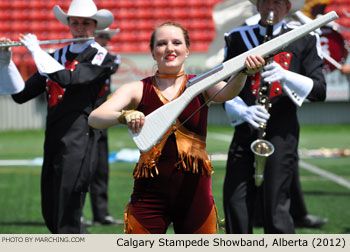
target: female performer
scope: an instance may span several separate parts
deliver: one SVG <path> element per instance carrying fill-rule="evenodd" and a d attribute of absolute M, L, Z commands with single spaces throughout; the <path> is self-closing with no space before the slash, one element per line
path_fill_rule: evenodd
<path fill-rule="evenodd" d="M 165 233 L 169 225 L 172 221 L 175 233 L 216 233 L 216 210 L 211 190 L 211 179 L 212 167 L 206 151 L 206 134 L 208 106 L 204 106 L 201 110 L 185 122 L 187 118 L 210 98 L 226 85 L 226 82 L 220 82 L 197 96 L 193 99 L 176 120 L 176 124 L 179 128 L 150 150 L 142 153 L 134 171 L 134 189 L 125 213 L 125 233 Z M 184 91 L 186 82 L 195 76 L 184 73 L 184 63 L 189 54 L 190 41 L 187 30 L 177 23 L 168 22 L 160 25 L 155 29 L 151 37 L 150 44 L 151 53 L 158 66 L 156 74 L 139 81 L 128 83 L 117 89 L 111 98 L 90 114 L 89 119 L 89 125 L 96 128 L 105 128 L 122 123 L 127 124 L 129 129 L 135 133 L 141 129 L 145 120 L 145 116 L 165 104 L 179 97 Z M 246 79 L 246 74 L 240 73 L 236 78 L 229 80 L 225 92 L 221 92 L 214 97 L 212 101 L 221 102 L 231 99 L 239 93 Z M 246 61 L 246 67 L 250 70 L 257 71 L 264 63 L 264 59 L 259 56 L 249 56 Z"/>

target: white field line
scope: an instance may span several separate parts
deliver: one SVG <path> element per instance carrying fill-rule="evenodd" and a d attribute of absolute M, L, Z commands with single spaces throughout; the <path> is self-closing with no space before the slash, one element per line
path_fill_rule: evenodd
<path fill-rule="evenodd" d="M 350 182 L 344 179 L 343 178 L 332 173 L 324 170 L 318 167 L 300 160 L 299 162 L 299 166 L 313 173 L 332 181 L 349 189 L 350 189 Z"/>
<path fill-rule="evenodd" d="M 42 164 L 42 159 L 40 158 L 34 158 L 36 159 L 26 160 L 0 160 L 0 166 L 41 166 Z"/>
<path fill-rule="evenodd" d="M 350 189 L 350 182 L 344 179 L 343 178 L 332 173 L 324 170 L 318 167 L 305 162 L 300 160 L 299 162 L 299 166 L 304 169 L 334 182 L 349 189 Z M 31 166 L 42 165 L 42 158 L 38 158 L 33 160 L 0 160 L 0 166 Z M 230 142 L 232 137 L 231 135 L 216 133 L 208 133 L 208 138 L 213 138 L 222 141 Z M 223 161 L 227 160 L 227 154 L 222 153 L 218 154 L 213 153 L 212 161 Z"/>
<path fill-rule="evenodd" d="M 324 170 L 318 167 L 305 162 L 300 160 L 298 165 L 302 168 L 311 172 L 334 182 L 349 189 L 350 189 L 350 181 L 348 181 L 339 176 L 336 175 L 330 172 Z M 208 133 L 208 138 L 214 138 L 218 140 L 231 142 L 231 136 L 225 134 L 215 133 Z M 214 156 L 212 159 L 213 161 L 218 160 L 225 160 L 222 156 L 221 154 L 220 157 L 216 159 Z"/>

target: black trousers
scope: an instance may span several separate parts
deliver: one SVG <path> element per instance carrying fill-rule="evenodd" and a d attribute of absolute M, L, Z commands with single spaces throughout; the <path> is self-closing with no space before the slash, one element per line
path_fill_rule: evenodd
<path fill-rule="evenodd" d="M 61 186 L 60 181 L 53 173 L 53 169 L 43 169 L 41 183 L 42 214 L 46 225 L 51 233 L 56 234 L 83 234 L 88 233 L 85 227 L 81 224 L 80 219 L 82 215 L 82 211 L 86 193 L 74 191 L 73 187 L 74 183 L 73 181 L 67 183 L 66 185 L 70 184 L 73 186 Z"/>
<path fill-rule="evenodd" d="M 264 233 L 295 233 L 293 220 L 290 211 L 291 198 L 290 191 L 291 185 L 297 164 L 298 160 L 296 149 L 297 149 L 297 139 L 293 136 L 288 136 L 282 137 L 276 136 L 268 139 L 275 147 L 275 151 L 267 160 L 264 175 L 264 181 L 259 190 L 255 185 L 253 176 L 254 172 L 254 155 L 250 149 L 250 142 L 239 143 L 234 140 L 232 141 L 228 155 L 225 180 L 224 181 L 224 205 L 226 233 L 252 233 L 256 197 L 260 190 L 263 200 Z"/>
<path fill-rule="evenodd" d="M 85 199 L 93 173 L 94 162 L 95 158 L 95 133 L 88 127 L 88 131 L 80 130 L 87 122 L 78 122 L 75 127 L 80 129 L 75 131 L 71 130 L 71 135 L 62 137 L 60 141 L 54 139 L 56 135 L 49 133 L 50 140 L 46 138 L 44 150 L 44 160 L 41 177 L 41 194 L 42 214 L 46 224 L 51 233 L 58 234 L 72 234 L 89 233 L 81 223 L 81 217 Z"/>
<path fill-rule="evenodd" d="M 301 218 L 305 217 L 308 213 L 301 186 L 299 174 L 299 169 L 300 168 L 296 167 L 291 186 L 290 197 L 291 195 L 291 201 L 290 212 L 292 216 L 294 221 Z M 260 186 L 258 189 L 254 212 L 254 225 L 263 226 L 263 201 L 262 190 Z"/>
<path fill-rule="evenodd" d="M 97 154 L 97 159 L 95 163 L 96 166 L 94 175 L 90 187 L 90 195 L 93 218 L 94 221 L 102 221 L 105 216 L 109 215 L 108 206 L 108 184 L 109 174 L 108 151 L 108 145 L 107 130 L 98 130 L 97 145 L 96 151 L 98 155 Z"/>

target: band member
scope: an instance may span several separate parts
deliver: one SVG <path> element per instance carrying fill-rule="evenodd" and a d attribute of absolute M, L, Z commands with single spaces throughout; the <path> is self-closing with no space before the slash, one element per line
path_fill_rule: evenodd
<path fill-rule="evenodd" d="M 107 50 L 94 41 L 72 43 L 54 52 L 52 57 L 41 49 L 35 35 L 29 34 L 21 37 L 21 41 L 32 55 L 37 67 L 38 71 L 27 80 L 22 91 L 12 96 L 17 103 L 23 103 L 45 92 L 48 100 L 44 149 L 44 158 L 41 177 L 41 189 L 42 211 L 46 226 L 53 233 L 88 233 L 80 221 L 84 199 L 92 177 L 96 153 L 94 151 L 95 135 L 93 129 L 88 126 L 87 122 L 88 116 L 94 108 L 99 93 L 106 80 L 115 69 L 114 57 L 108 54 Z M 107 10 L 98 10 L 93 0 L 72 0 L 67 15 L 59 6 L 55 6 L 53 10 L 56 17 L 60 22 L 69 26 L 73 38 L 88 37 L 93 36 L 96 30 L 109 27 L 114 19 L 112 13 Z"/>
<path fill-rule="evenodd" d="M 82 217 L 83 224 L 88 225 L 111 225 L 122 224 L 123 222 L 114 218 L 114 217 L 110 215 L 108 207 L 108 181 L 109 177 L 108 148 L 108 143 L 107 130 L 105 129 L 100 130 L 95 128 L 96 140 L 96 153 L 97 151 L 95 166 L 96 164 L 95 172 L 91 183 L 89 192 L 91 201 L 91 205 L 93 217 L 93 222 L 90 221 Z M 118 33 L 120 29 L 111 29 L 107 28 L 102 30 L 97 30 L 95 33 L 95 41 L 107 49 L 107 46 L 112 37 Z M 111 75 L 106 81 L 99 93 L 96 103 L 96 108 L 106 101 L 111 91 Z M 113 56 L 116 65 L 115 72 L 120 64 L 120 56 L 117 54 L 108 53 Z"/>
<path fill-rule="evenodd" d="M 134 180 L 133 192 L 125 213 L 125 233 L 165 233 L 172 221 L 175 233 L 216 233 L 216 210 L 211 190 L 211 179 L 212 167 L 207 155 L 205 143 L 208 107 L 205 103 L 207 99 L 215 94 L 227 84 L 224 82 L 219 82 L 194 98 L 179 116 L 176 121 L 179 129 L 165 138 L 148 152 L 142 152 L 140 159 L 133 172 Z M 184 73 L 185 61 L 189 54 L 190 42 L 188 32 L 179 24 L 168 22 L 157 27 L 151 36 L 150 45 L 152 56 L 157 64 L 158 70 L 155 75 L 142 80 L 126 84 L 117 89 L 111 98 L 90 114 L 88 123 L 95 128 L 105 128 L 120 124 L 127 124 L 129 129 L 134 133 L 139 132 L 145 121 L 145 116 L 165 104 L 179 97 L 186 88 L 186 82 L 195 76 Z M 224 92 L 222 92 L 215 96 L 214 101 L 224 101 L 233 98 L 240 90 L 246 79 L 245 74 L 240 73 L 237 77 L 230 80 Z M 257 56 L 249 56 L 246 61 L 246 66 L 250 69 L 261 68 L 264 63 L 263 57 Z M 184 121 L 202 105 L 202 109 L 188 120 Z M 176 126 L 170 126 L 171 130 Z"/>
<path fill-rule="evenodd" d="M 264 138 L 274 145 L 274 153 L 266 159 L 263 184 L 261 185 L 263 204 L 263 221 L 265 233 L 295 233 L 293 220 L 290 213 L 291 189 L 291 184 L 297 168 L 298 158 L 299 123 L 297 117 L 297 107 L 301 105 L 306 98 L 312 101 L 324 101 L 326 96 L 326 83 L 322 71 L 323 61 L 319 54 L 321 49 L 317 34 L 310 34 L 286 46 L 283 51 L 273 57 L 273 63 L 265 65 L 263 73 L 248 78 L 242 92 L 233 100 L 225 103 L 225 108 L 229 118 L 236 124 L 234 135 L 229 151 L 224 184 L 224 205 L 226 233 L 252 233 L 255 198 L 258 190 L 254 182 L 254 166 L 255 158 L 250 146 L 253 141 L 257 139 L 259 126 L 263 123 L 267 125 Z M 250 0 L 256 7 L 261 16 L 259 24 L 237 28 L 226 34 L 225 61 L 263 43 L 266 34 L 267 18 L 270 11 L 274 12 L 273 31 L 273 36 L 277 36 L 292 29 L 283 20 L 288 13 L 300 9 L 305 1 L 281 0 Z M 268 97 L 271 108 L 267 109 L 256 103 L 257 97 L 257 91 L 262 80 L 272 83 Z"/>
<path fill-rule="evenodd" d="M 301 186 L 299 174 L 299 166 L 295 170 L 295 171 L 291 185 L 290 196 L 291 198 L 290 211 L 295 227 L 304 228 L 320 228 L 329 221 L 328 219 L 320 216 L 309 214 L 307 208 L 306 203 L 304 199 L 303 192 Z M 262 194 L 260 187 L 258 190 L 254 212 L 254 220 L 253 222 L 255 227 L 263 227 L 263 210 L 263 202 L 260 198 Z M 292 14 L 293 18 L 288 21 L 288 25 L 295 25 L 299 26 L 302 23 L 307 23 L 313 20 L 304 15 L 301 11 L 298 11 Z M 260 14 L 255 15 L 246 20 L 246 25 L 252 25 L 258 23 L 260 19 Z M 317 29 L 316 32 L 321 36 L 321 29 Z M 323 43 L 321 43 L 322 49 L 324 49 Z M 294 20 L 296 17 L 299 21 Z M 298 166 L 298 162 L 294 164 Z"/>

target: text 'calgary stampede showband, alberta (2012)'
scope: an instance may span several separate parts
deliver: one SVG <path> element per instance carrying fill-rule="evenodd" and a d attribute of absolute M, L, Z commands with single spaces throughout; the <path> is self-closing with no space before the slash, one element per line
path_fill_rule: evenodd
<path fill-rule="evenodd" d="M 165 238 L 153 239 L 149 239 L 117 238 L 117 247 L 127 247 L 138 248 L 142 247 L 146 248 L 161 247 L 181 247 L 185 248 L 194 247 L 259 247 L 263 248 L 272 247 L 311 247 L 315 248 L 316 247 L 325 246 L 324 238 L 320 239 L 316 238 L 304 239 L 287 239 L 284 237 L 274 238 L 270 240 L 266 239 L 263 237 L 259 239 L 249 239 L 245 238 L 233 239 L 227 239 L 219 237 L 209 239 L 203 238 L 197 239 L 171 239 Z M 345 240 L 341 238 L 327 238 L 327 244 L 333 247 L 345 247 Z"/>

